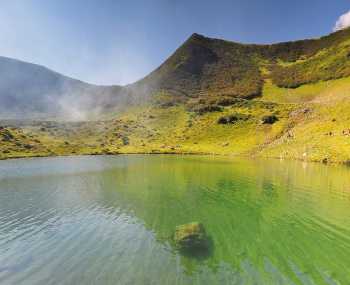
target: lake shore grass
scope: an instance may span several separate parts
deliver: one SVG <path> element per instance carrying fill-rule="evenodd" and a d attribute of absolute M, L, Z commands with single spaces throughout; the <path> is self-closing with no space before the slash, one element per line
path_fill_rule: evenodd
<path fill-rule="evenodd" d="M 74 122 L 42 122 L 14 124 L 0 123 L 0 159 L 78 155 L 139 154 L 182 154 L 261 157 L 330 163 L 348 163 L 350 159 L 350 118 L 347 114 L 350 107 L 350 101 L 347 95 L 350 91 L 350 77 L 326 82 L 305 85 L 294 89 L 279 88 L 267 80 L 265 83 L 262 96 L 252 100 L 239 100 L 218 109 L 211 109 L 200 113 L 192 110 L 185 104 L 177 104 L 166 106 L 154 102 L 147 105 L 131 107 L 121 112 L 111 113 L 100 121 Z M 263 120 L 267 116 L 276 117 L 275 121 L 265 124 Z"/>

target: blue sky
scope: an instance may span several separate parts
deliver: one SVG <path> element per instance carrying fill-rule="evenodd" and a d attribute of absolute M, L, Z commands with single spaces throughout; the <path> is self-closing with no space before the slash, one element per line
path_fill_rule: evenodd
<path fill-rule="evenodd" d="M 293 0 L 215 0 L 58 0 L 0 0 L 0 55 L 11 57 L 44 65 L 54 70 L 75 78 L 98 84 L 123 84 L 130 83 L 144 76 L 158 66 L 182 43 L 194 32 L 211 37 L 250 43 L 268 43 L 316 37 L 330 33 L 339 17 L 350 10 L 350 0 Z"/>

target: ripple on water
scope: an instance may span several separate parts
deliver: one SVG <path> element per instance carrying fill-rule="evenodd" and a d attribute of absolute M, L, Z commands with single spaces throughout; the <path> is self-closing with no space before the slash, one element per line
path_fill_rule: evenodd
<path fill-rule="evenodd" d="M 0 284 L 216 284 L 337 284 L 347 284 L 350 272 L 347 266 L 350 254 L 350 211 L 349 206 L 350 192 L 345 189 L 350 177 L 349 169 L 318 165 L 302 168 L 298 163 L 263 160 L 220 159 L 203 157 L 147 156 L 95 157 L 56 159 L 38 159 L 23 161 L 0 162 Z M 213 251 L 204 260 L 180 255 L 173 244 L 172 238 L 176 225 L 197 221 L 203 223 L 213 242 Z"/>

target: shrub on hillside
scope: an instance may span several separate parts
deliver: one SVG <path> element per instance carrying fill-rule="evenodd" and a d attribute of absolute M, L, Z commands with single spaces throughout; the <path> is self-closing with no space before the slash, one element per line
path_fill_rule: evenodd
<path fill-rule="evenodd" d="M 220 124 L 233 124 L 239 121 L 245 121 L 249 119 L 251 117 L 248 115 L 237 113 L 235 113 L 227 116 L 223 116 L 218 119 L 217 123 Z"/>
<path fill-rule="evenodd" d="M 278 119 L 276 115 L 267 115 L 263 117 L 262 116 L 261 122 L 264 124 L 273 124 L 278 121 Z"/>
<path fill-rule="evenodd" d="M 222 107 L 219 106 L 214 104 L 215 105 L 204 104 L 200 104 L 202 105 L 192 106 L 189 109 L 189 110 L 196 113 L 200 115 L 202 115 L 206 113 L 213 112 L 220 112 L 222 111 Z"/>

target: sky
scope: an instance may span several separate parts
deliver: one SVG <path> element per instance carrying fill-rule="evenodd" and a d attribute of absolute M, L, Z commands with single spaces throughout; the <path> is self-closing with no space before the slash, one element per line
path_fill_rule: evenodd
<path fill-rule="evenodd" d="M 143 77 L 156 68 L 168 57 L 192 34 L 196 32 L 206 36 L 247 43 L 269 43 L 317 37 L 327 34 L 350 24 L 350 0 L 344 0 L 218 0 L 44 0 L 0 0 L 0 55 L 40 64 L 71 77 L 91 83 L 102 85 L 126 84 L 131 83 Z"/>

